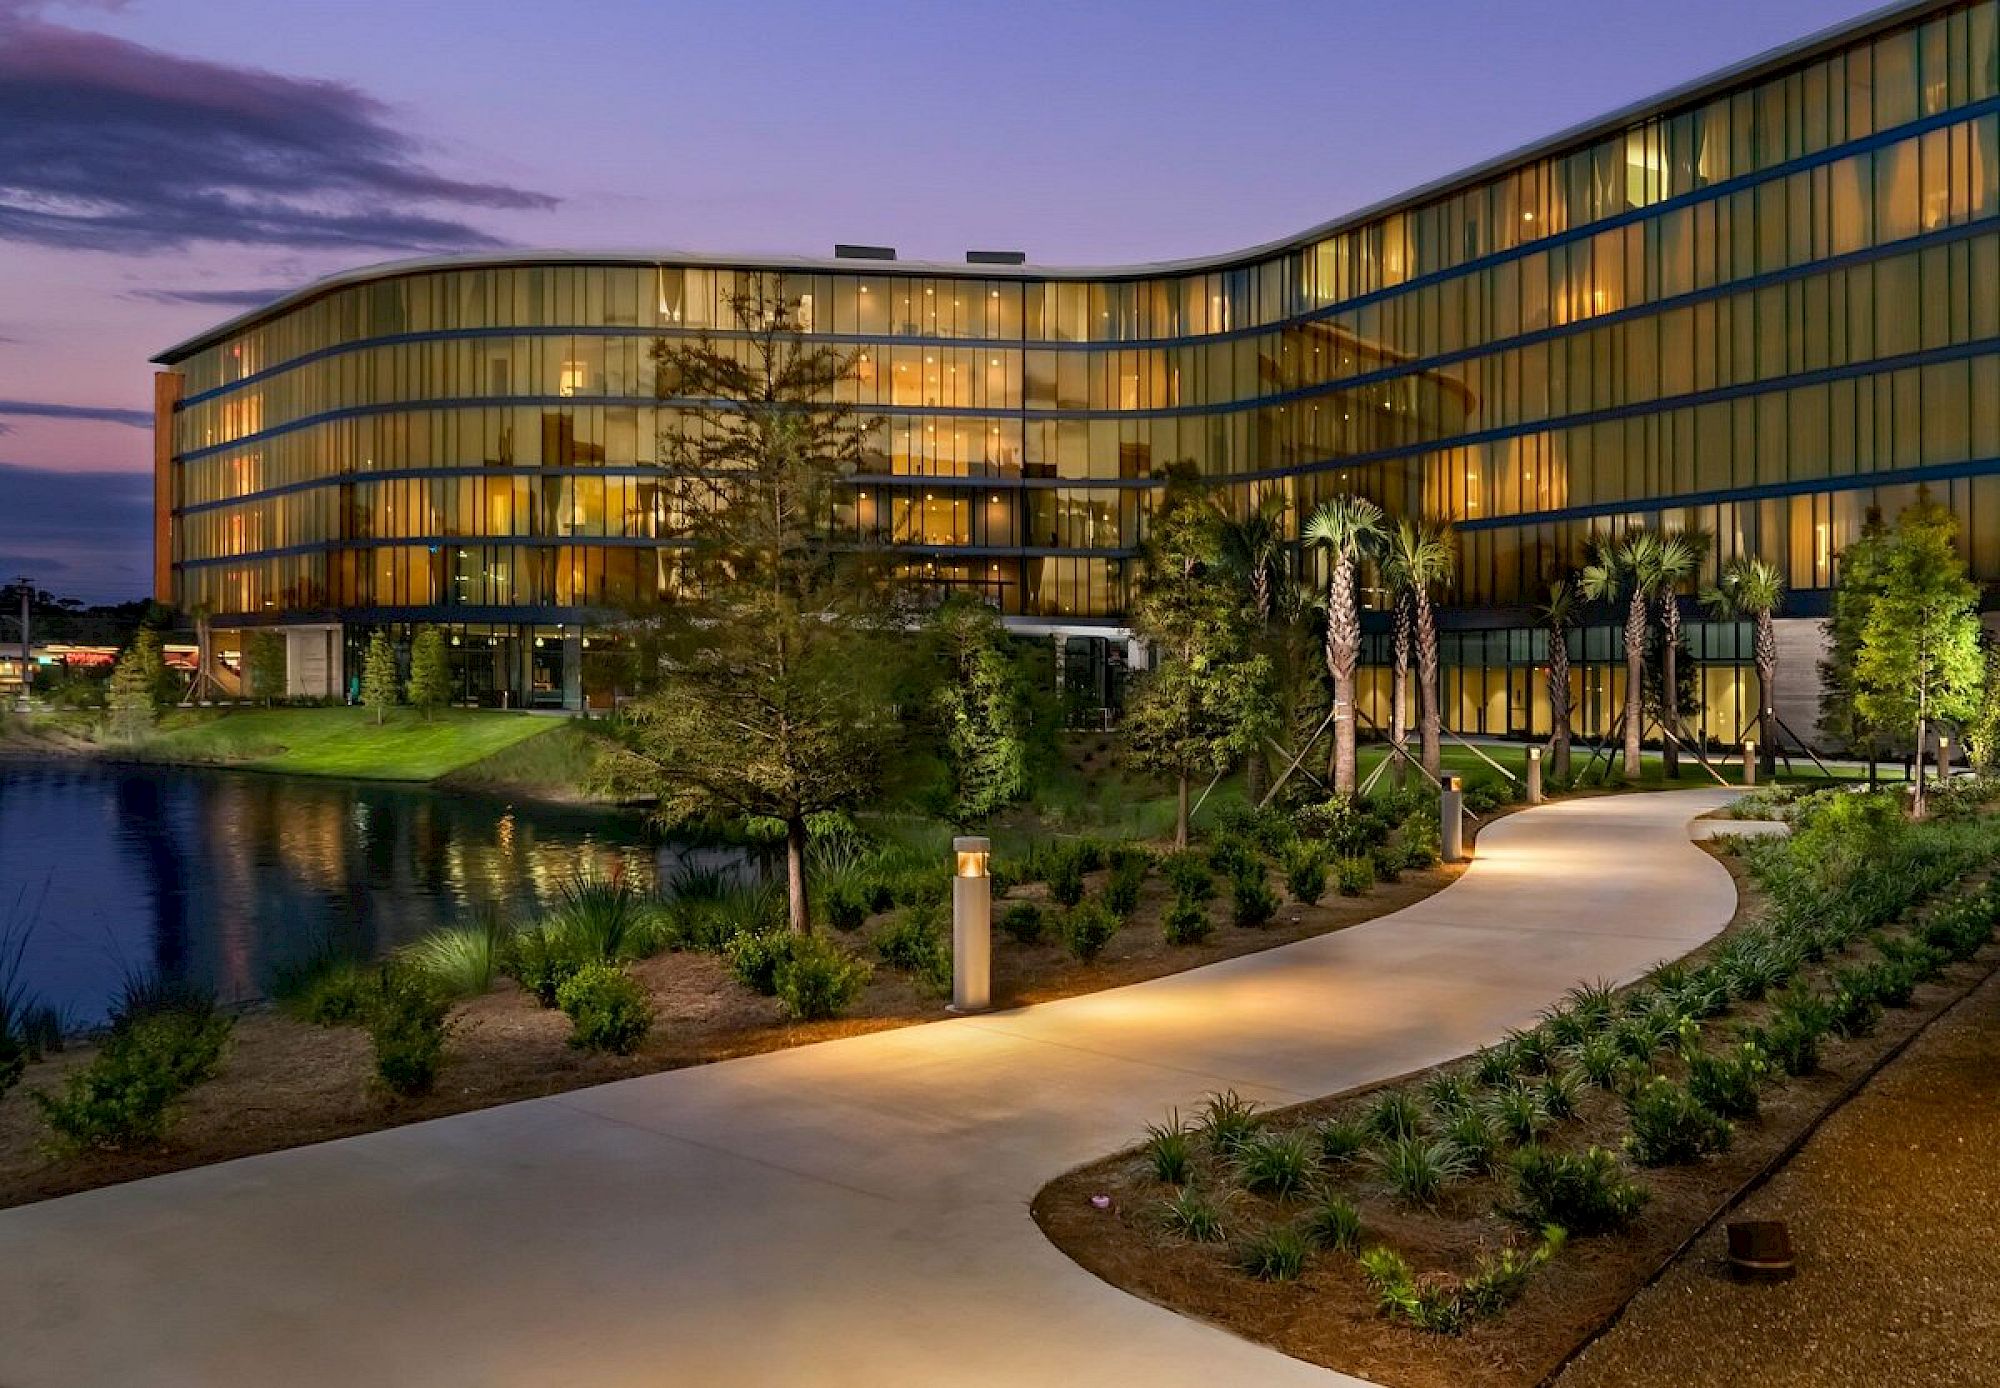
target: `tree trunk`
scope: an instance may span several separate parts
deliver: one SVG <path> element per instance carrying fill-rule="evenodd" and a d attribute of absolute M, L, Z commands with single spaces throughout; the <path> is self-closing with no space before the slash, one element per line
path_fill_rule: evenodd
<path fill-rule="evenodd" d="M 1398 790 L 1405 786 L 1407 777 L 1408 684 L 1412 638 L 1411 619 L 1407 597 L 1399 595 L 1396 606 L 1393 648 L 1393 673 L 1391 709 L 1391 738 L 1394 760 L 1394 780 Z"/>
<path fill-rule="evenodd" d="M 1625 630 L 1626 704 L 1624 721 L 1623 778 L 1635 782 L 1641 775 L 1641 749 L 1643 725 L 1643 670 L 1646 627 L 1646 610 L 1643 595 L 1635 588 L 1629 604 Z"/>
<path fill-rule="evenodd" d="M 1920 709 L 1916 725 L 1916 737 L 1913 764 L 1915 773 L 1912 806 L 1912 818 L 1923 819 L 1926 814 L 1926 782 L 1924 745 L 1927 728 L 1927 720 Z"/>
<path fill-rule="evenodd" d="M 807 825 L 803 816 L 796 815 L 787 819 L 787 835 L 786 846 L 789 925 L 792 931 L 801 935 L 809 934 L 811 930 L 806 887 L 805 864 L 807 840 Z"/>
<path fill-rule="evenodd" d="M 1666 780 L 1675 781 L 1679 774 L 1679 759 L 1680 711 L 1678 705 L 1678 648 L 1680 632 L 1680 617 L 1677 596 L 1670 591 L 1662 596 L 1662 706 L 1661 713 L 1663 773 Z"/>
<path fill-rule="evenodd" d="M 1760 687 L 1759 696 L 1760 772 L 1767 780 L 1776 773 L 1778 731 L 1774 695 L 1777 654 L 1774 625 L 1768 611 L 1757 614 L 1754 632 L 1754 659 Z"/>
<path fill-rule="evenodd" d="M 1359 651 L 1359 623 L 1354 586 L 1354 567 L 1352 557 L 1343 554 L 1336 558 L 1329 581 L 1326 658 L 1333 685 L 1334 711 L 1334 741 L 1329 772 L 1335 794 L 1351 797 L 1356 787 L 1356 733 L 1354 703 L 1355 672 Z"/>
<path fill-rule="evenodd" d="M 1547 686 L 1551 712 L 1551 769 L 1556 780 L 1566 780 L 1569 775 L 1571 734 L 1569 670 L 1566 631 L 1552 628 L 1549 633 Z"/>
<path fill-rule="evenodd" d="M 1185 849 L 1188 844 L 1190 809 L 1190 778 L 1184 769 L 1177 779 L 1177 802 L 1175 832 L 1175 849 Z"/>
<path fill-rule="evenodd" d="M 1435 614 L 1427 594 L 1419 591 L 1415 600 L 1417 633 L 1418 697 L 1422 764 L 1433 779 L 1441 776 L 1441 723 L 1438 646 Z"/>

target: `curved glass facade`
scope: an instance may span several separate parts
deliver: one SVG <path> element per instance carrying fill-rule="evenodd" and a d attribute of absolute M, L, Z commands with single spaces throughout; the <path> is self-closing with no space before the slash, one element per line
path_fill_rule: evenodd
<path fill-rule="evenodd" d="M 675 542 L 656 463 L 679 404 L 653 377 L 653 341 L 703 331 L 731 339 L 728 299 L 748 277 L 777 277 L 814 333 L 862 352 L 852 397 L 881 419 L 867 466 L 833 519 L 829 542 L 893 548 L 924 581 L 978 591 L 1018 618 L 1115 627 L 1124 608 L 1158 466 L 1189 459 L 1244 506 L 1273 488 L 1290 498 L 1292 525 L 1324 497 L 1349 490 L 1456 521 L 1462 567 L 1448 616 L 1461 666 L 1484 670 L 1456 720 L 1471 731 L 1530 731 L 1535 699 L 1501 678 L 1502 727 L 1489 727 L 1490 673 L 1533 666 L 1534 636 L 1502 629 L 1599 535 L 1634 522 L 1699 527 L 1715 537 L 1710 566 L 1746 550 L 1777 560 L 1808 609 L 1871 504 L 1894 512 L 1923 482 L 1961 514 L 1977 574 L 2000 578 L 2000 9 L 1981 3 L 1909 7 L 1293 242 L 1212 262 L 1122 271 L 1048 271 L 1025 267 L 488 255 L 378 269 L 318 285 L 168 352 L 163 490 L 171 515 L 166 598 L 232 624 L 319 619 L 574 627 L 662 591 Z M 1733 661 L 1733 628 L 1699 636 Z"/>

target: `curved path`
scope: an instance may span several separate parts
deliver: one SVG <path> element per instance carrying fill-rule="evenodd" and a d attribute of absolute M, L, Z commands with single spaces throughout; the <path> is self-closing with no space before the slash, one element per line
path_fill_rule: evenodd
<path fill-rule="evenodd" d="M 1007 1013 L 898 1030 L 657 1075 L 114 1187 L 0 1213 L 0 1386 L 91 1385 L 718 1385 L 1329 1384 L 1351 1382 L 1127 1296 L 1077 1268 L 1043 1239 L 1026 1212 L 1034 1192 L 1059 1172 L 1133 1141 L 1144 1123 L 1222 1086 L 1281 1105 L 1450 1059 L 1525 1021 L 1580 978 L 1625 979 L 1704 940 L 1728 921 L 1736 899 L 1727 871 L 1689 843 L 1687 821 L 1730 795 L 1698 790 L 1571 801 L 1508 817 L 1485 832 L 1474 867 L 1443 893 L 1374 923 L 1147 983 Z"/>

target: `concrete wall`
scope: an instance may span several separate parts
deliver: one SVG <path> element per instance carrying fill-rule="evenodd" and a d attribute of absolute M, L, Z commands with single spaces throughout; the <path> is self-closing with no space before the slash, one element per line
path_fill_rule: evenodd
<path fill-rule="evenodd" d="M 286 641 L 286 694 L 293 698 L 326 698 L 343 696 L 342 679 L 342 628 L 337 624 L 286 627 L 281 629 Z"/>
<path fill-rule="evenodd" d="M 1815 618 L 1778 618 L 1773 622 L 1777 648 L 1777 687 L 1774 705 L 1777 716 L 1790 733 L 1807 740 L 1817 749 L 1825 745 L 1818 728 L 1819 704 L 1822 685 L 1818 666 L 1828 651 L 1822 620 Z"/>

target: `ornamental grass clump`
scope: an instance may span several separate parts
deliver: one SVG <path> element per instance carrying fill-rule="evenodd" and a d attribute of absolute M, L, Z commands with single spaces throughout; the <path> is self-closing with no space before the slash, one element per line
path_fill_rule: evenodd
<path fill-rule="evenodd" d="M 1585 1083 L 1582 1076 L 1575 1068 L 1552 1068 L 1537 1085 L 1537 1093 L 1544 1110 L 1553 1121 L 1564 1121 L 1576 1117 L 1582 1098 Z"/>
<path fill-rule="evenodd" d="M 1312 1246 L 1323 1251 L 1356 1253 L 1362 1233 L 1362 1222 L 1356 1207 L 1342 1196 L 1328 1193 L 1322 1196 L 1302 1216 L 1298 1227 Z"/>
<path fill-rule="evenodd" d="M 1788 1075 L 1796 1077 L 1811 1073 L 1818 1068 L 1821 1040 L 1834 1025 L 1834 1013 L 1829 1001 L 1800 984 L 1795 984 L 1778 998 L 1777 1005 L 1764 1027 L 1752 1029 L 1748 1035 Z"/>
<path fill-rule="evenodd" d="M 1371 1133 L 1381 1140 L 1390 1141 L 1417 1136 L 1423 1125 L 1422 1109 L 1415 1097 L 1400 1089 L 1386 1089 L 1378 1096 L 1367 1110 L 1365 1120 Z"/>
<path fill-rule="evenodd" d="M 1185 1123 L 1178 1111 L 1174 1110 L 1165 1124 L 1148 1125 L 1146 1139 L 1142 1151 L 1155 1179 L 1165 1184 L 1184 1185 L 1192 1178 L 1196 1131 Z"/>
<path fill-rule="evenodd" d="M 1211 1152 L 1221 1157 L 1234 1157 L 1243 1145 L 1263 1125 L 1258 1113 L 1259 1106 L 1255 1101 L 1242 1098 L 1233 1089 L 1211 1094 L 1205 1102 L 1196 1126 Z"/>
<path fill-rule="evenodd" d="M 1304 1234 L 1291 1224 L 1277 1224 L 1246 1238 L 1236 1250 L 1236 1262 L 1242 1270 L 1257 1280 L 1279 1282 L 1294 1281 L 1302 1272 L 1311 1252 L 1311 1246 Z"/>
<path fill-rule="evenodd" d="M 1667 1077 L 1655 1075 L 1626 1098 L 1628 1131 L 1623 1142 L 1635 1161 L 1646 1168 L 1689 1163 L 1711 1152 L 1727 1149 L 1733 1133 L 1729 1121 L 1706 1107 L 1684 1086 Z"/>
<path fill-rule="evenodd" d="M 1305 1132 L 1264 1131 L 1251 1136 L 1238 1146 L 1234 1158 L 1234 1174 L 1239 1185 L 1248 1192 L 1278 1199 L 1289 1198 L 1302 1192 L 1317 1167 L 1313 1136 Z"/>
<path fill-rule="evenodd" d="M 621 966 L 603 961 L 594 961 L 583 966 L 563 984 L 558 993 L 558 1005 L 573 1024 L 569 1044 L 576 1049 L 622 1055 L 633 1053 L 651 1028 L 654 1019 L 650 1000 L 642 986 Z"/>
<path fill-rule="evenodd" d="M 1500 1136 L 1491 1119 L 1479 1108 L 1467 1107 L 1454 1112 L 1442 1127 L 1441 1136 L 1464 1157 L 1469 1168 L 1476 1171 L 1491 1170 L 1499 1158 Z"/>
<path fill-rule="evenodd" d="M 1531 1143 L 1554 1125 L 1540 1087 L 1520 1082 L 1497 1089 L 1487 1096 L 1483 1111 L 1504 1139 L 1516 1145 Z"/>
<path fill-rule="evenodd" d="M 1470 1174 L 1470 1164 L 1462 1151 L 1448 1139 L 1429 1140 L 1419 1137 L 1405 1137 L 1386 1142 L 1370 1153 L 1370 1158 L 1388 1189 L 1408 1204 L 1431 1206 L 1444 1188 Z"/>
<path fill-rule="evenodd" d="M 1508 1213 L 1534 1226 L 1557 1225 L 1573 1234 L 1586 1236 L 1626 1229 L 1650 1198 L 1647 1189 L 1625 1175 L 1615 1154 L 1596 1145 L 1579 1154 L 1552 1151 L 1533 1144 L 1516 1151 L 1509 1165 L 1515 1202 Z"/>
<path fill-rule="evenodd" d="M 401 952 L 405 963 L 431 981 L 441 991 L 454 998 L 478 996 L 488 991 L 502 970 L 512 943 L 513 928 L 497 910 L 489 908 L 467 923 L 433 932 L 409 945 Z"/>
<path fill-rule="evenodd" d="M 1447 1070 L 1439 1070 L 1426 1079 L 1422 1087 L 1424 1099 L 1436 1119 L 1442 1122 L 1471 1105 L 1474 1092 L 1473 1087 L 1463 1073 Z"/>
<path fill-rule="evenodd" d="M 1185 1240 L 1193 1242 L 1220 1242 L 1224 1235 L 1221 1210 L 1213 1200 L 1192 1186 L 1186 1186 L 1163 1203 L 1160 1214 L 1161 1223 L 1167 1231 Z"/>
<path fill-rule="evenodd" d="M 1327 1164 L 1345 1164 L 1354 1162 L 1361 1157 L 1368 1145 L 1370 1137 L 1367 1126 L 1360 1120 L 1339 1117 L 1322 1120 L 1312 1129 L 1319 1143 L 1321 1160 Z"/>

